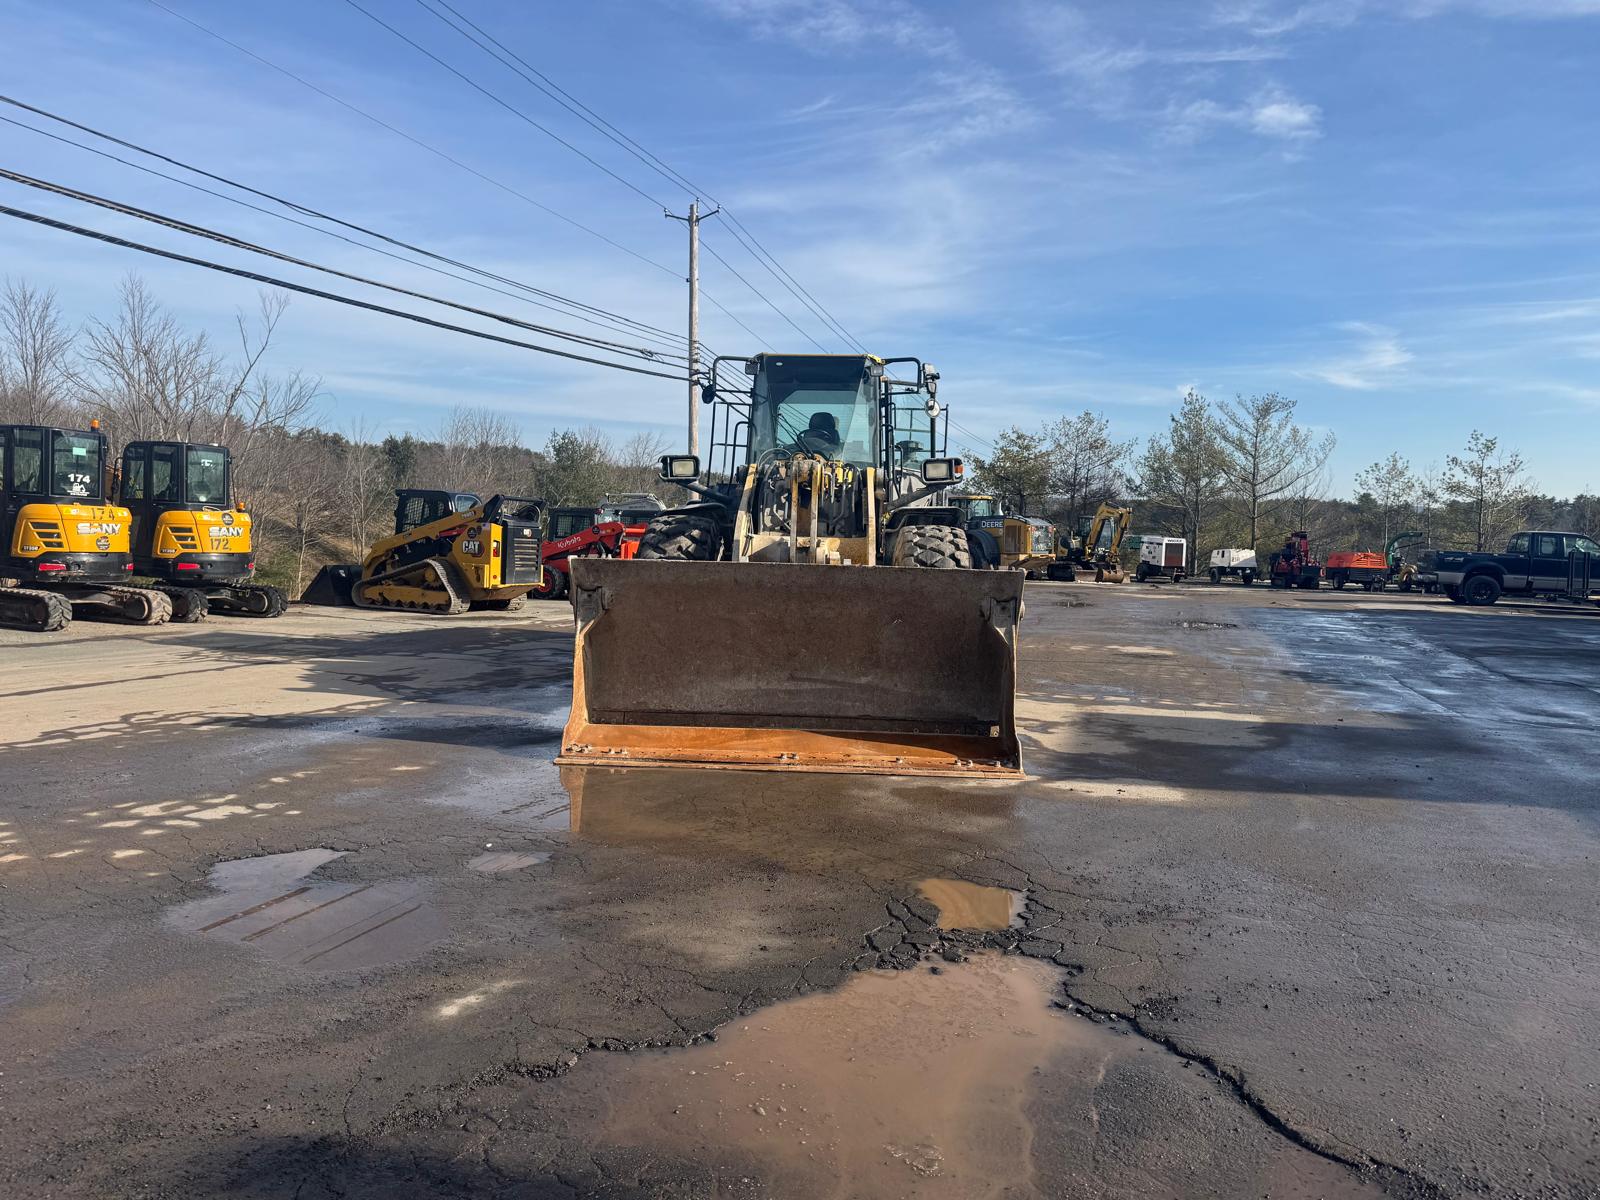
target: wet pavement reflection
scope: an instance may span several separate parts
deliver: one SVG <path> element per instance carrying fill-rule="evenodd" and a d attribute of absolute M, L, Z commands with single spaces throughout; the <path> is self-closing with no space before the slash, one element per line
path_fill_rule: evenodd
<path fill-rule="evenodd" d="M 282 962 L 318 971 L 355 970 L 379 966 L 412 956 L 445 936 L 444 920 L 425 899 L 420 884 L 406 880 L 369 883 L 319 881 L 309 878 L 322 865 L 345 856 L 343 852 L 321 848 L 218 863 L 210 872 L 210 882 L 221 894 L 178 905 L 166 917 L 172 927 L 219 940 L 241 944 Z"/>

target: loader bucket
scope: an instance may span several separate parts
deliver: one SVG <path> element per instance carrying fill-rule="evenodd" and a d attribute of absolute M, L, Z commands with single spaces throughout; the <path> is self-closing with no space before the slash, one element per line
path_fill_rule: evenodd
<path fill-rule="evenodd" d="M 1020 751 L 1014 725 L 1015 635 L 1023 584 L 1021 572 L 584 558 L 570 560 L 576 627 L 573 703 L 557 764 L 635 765 L 1006 778 L 1020 777 Z"/>
<path fill-rule="evenodd" d="M 352 591 L 353 584 L 360 578 L 361 570 L 359 565 L 332 564 L 322 568 L 307 587 L 299 599 L 304 604 L 327 606 L 353 606 Z"/>

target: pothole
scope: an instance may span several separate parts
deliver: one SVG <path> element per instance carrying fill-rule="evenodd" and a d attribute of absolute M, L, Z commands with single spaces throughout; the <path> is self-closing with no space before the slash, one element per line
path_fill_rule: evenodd
<path fill-rule="evenodd" d="M 918 893 L 938 909 L 937 924 L 942 929 L 996 930 L 1010 927 L 1022 912 L 1024 899 L 1019 893 L 1003 888 L 979 885 L 961 880 L 935 878 L 924 880 L 918 884 Z"/>
<path fill-rule="evenodd" d="M 1115 1022 L 1099 1022 L 1052 1008 L 1062 973 L 1043 962 L 984 950 L 957 967 L 856 974 L 837 990 L 789 1000 L 731 1022 L 713 1040 L 690 1047 L 590 1058 L 563 1083 L 582 1093 L 570 1118 L 594 1123 L 585 1148 L 604 1158 L 621 1151 L 629 1162 L 679 1164 L 686 1194 L 864 1197 L 914 1196 L 923 1200 L 1105 1194 L 1268 1194 L 1289 1197 L 1382 1195 L 1364 1180 L 1248 1119 L 1217 1082 Z M 1208 1149 L 1174 1166 L 1174 1140 Z"/>
<path fill-rule="evenodd" d="M 359 970 L 383 965 L 414 955 L 446 935 L 443 919 L 426 901 L 419 883 L 407 880 L 361 883 L 311 880 L 310 876 L 324 864 L 344 856 L 344 852 L 320 848 L 219 863 L 210 870 L 210 881 L 220 894 L 182 904 L 168 913 L 167 922 L 176 928 L 217 940 L 243 945 L 274 960 L 317 971 Z"/>

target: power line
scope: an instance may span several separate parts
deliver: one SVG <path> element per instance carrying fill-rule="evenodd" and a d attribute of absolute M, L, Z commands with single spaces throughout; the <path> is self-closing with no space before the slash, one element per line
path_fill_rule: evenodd
<path fill-rule="evenodd" d="M 430 8 L 423 0 L 419 0 L 425 10 L 497 61 L 511 70 L 613 142 L 671 182 L 693 192 L 693 186 L 682 176 L 615 128 L 564 92 L 558 96 L 554 90 L 540 83 L 546 78 L 540 73 L 536 79 L 517 65 L 524 61 L 512 54 L 513 62 L 490 46 Z M 367 17 L 484 96 L 529 124 L 636 194 L 665 209 L 666 207 L 644 190 L 529 116 L 523 111 L 390 24 L 369 11 L 355 0 L 343 0 L 346 4 Z M 820 349 L 820 344 L 803 331 L 769 298 L 722 259 L 717 256 L 742 283 L 789 324 Z M 475 30 L 483 32 L 452 8 L 451 12 Z M 503 49 L 503 45 L 483 33 L 484 38 Z M 715 305 L 731 318 L 732 314 L 720 304 Z M 790 294 L 799 294 L 790 286 Z M 748 326 L 738 323 L 749 332 Z M 717 303 L 707 296 L 708 302 Z M 853 340 L 846 336 L 846 342 Z"/>
<path fill-rule="evenodd" d="M 661 202 L 622 176 L 618 174 L 493 92 L 479 84 L 469 76 L 353 0 L 345 0 L 345 3 L 391 33 L 495 103 L 588 162 L 596 168 L 657 207 L 665 207 Z"/>
<path fill-rule="evenodd" d="M 663 178 L 693 195 L 702 195 L 722 209 L 735 228 L 729 232 L 808 309 L 833 331 L 865 353 L 865 347 L 838 322 L 777 260 L 744 224 L 713 195 L 695 184 L 648 149 L 564 89 L 445 0 L 433 0 L 460 21 L 460 26 L 438 12 L 428 0 L 417 0 L 418 4 L 442 22 L 516 73 L 531 85 L 637 159 Z"/>
<path fill-rule="evenodd" d="M 600 232 L 544 204 L 366 111 L 167 6 L 159 0 L 146 0 L 152 5 L 238 52 L 296 82 L 353 113 L 543 212 L 602 241 L 629 256 L 676 277 L 679 272 L 620 243 Z"/>
<path fill-rule="evenodd" d="M 462 268 L 486 279 L 502 280 L 532 295 L 545 296 L 570 308 L 562 308 L 421 261 L 374 246 L 331 230 L 144 165 L 90 145 L 0 115 L 3 122 L 153 176 L 377 254 L 494 292 L 500 295 L 599 326 L 676 347 L 682 344 L 682 338 L 644 323 L 461 262 Z M 305 212 L 408 249 L 435 260 L 455 264 L 455 260 L 292 202 L 226 179 L 228 185 L 269 198 L 296 211 Z M 140 147 L 133 148 L 209 178 L 225 179 L 196 167 Z M 31 110 L 123 145 L 133 145 L 39 109 Z M 0 95 L 0 101 L 15 104 L 21 103 Z"/>
<path fill-rule="evenodd" d="M 311 262 L 221 232 L 6 169 L 0 167 L 0 178 L 150 222 L 181 232 L 365 285 L 465 312 L 519 328 L 651 361 L 674 360 L 687 361 L 687 356 L 666 354 L 652 349 L 621 344 L 532 323 Z"/>
<path fill-rule="evenodd" d="M 637 252 L 602 233 L 540 202 L 370 113 L 162 3 L 161 0 L 146 0 L 150 4 L 202 33 L 376 125 L 506 193 L 598 239 L 632 257 L 672 276 L 682 278 L 677 270 Z M 715 297 L 703 292 L 703 298 L 758 342 L 764 341 Z"/>
<path fill-rule="evenodd" d="M 823 346 L 803 330 L 785 313 L 746 279 L 722 256 L 709 244 L 702 240 L 702 247 L 731 273 L 760 298 L 787 323 L 821 352 L 826 352 Z"/>
<path fill-rule="evenodd" d="M 444 322 L 431 318 L 324 291 L 262 274 L 150 246 L 26 211 L 0 205 L 0 214 L 158 257 L 191 265 L 357 308 L 480 339 L 631 373 L 678 381 L 681 374 L 655 371 L 578 354 Z"/>

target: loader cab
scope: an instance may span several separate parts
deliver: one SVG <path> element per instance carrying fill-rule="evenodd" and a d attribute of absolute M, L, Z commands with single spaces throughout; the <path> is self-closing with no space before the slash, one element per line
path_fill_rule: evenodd
<path fill-rule="evenodd" d="M 397 489 L 394 531 L 396 535 L 432 523 L 453 513 L 465 512 L 477 506 L 481 501 L 477 495 L 432 489 Z"/>

